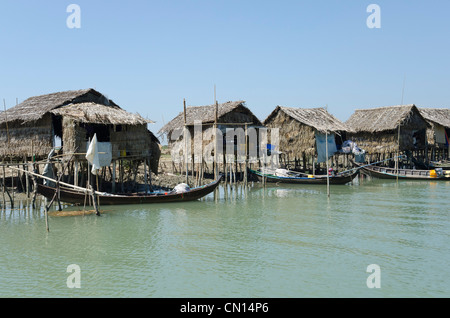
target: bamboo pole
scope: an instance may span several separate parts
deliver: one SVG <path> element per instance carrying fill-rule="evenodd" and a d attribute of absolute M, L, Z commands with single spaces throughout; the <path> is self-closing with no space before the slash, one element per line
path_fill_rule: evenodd
<path fill-rule="evenodd" d="M 96 202 L 95 198 L 95 194 L 96 193 L 92 192 L 93 199 L 94 205 L 94 207 L 96 211 L 96 215 L 100 215 L 99 208 L 98 208 L 100 205 L 100 198 L 101 197 L 97 196 L 97 205 L 95 204 Z M 97 187 L 97 191 L 99 191 L 99 186 L 98 175 L 98 171 L 96 174 L 96 181 Z"/>
<path fill-rule="evenodd" d="M 187 120 L 186 107 L 186 103 L 185 99 L 183 99 L 184 115 L 184 137 L 183 135 L 184 143 L 184 154 L 185 160 L 186 178 L 186 182 L 184 183 L 188 184 L 188 161 L 187 142 L 187 136 L 188 138 L 187 129 Z"/>
<path fill-rule="evenodd" d="M 5 208 L 6 203 L 5 194 L 5 169 L 3 165 L 2 181 L 2 191 L 3 205 Z"/>
<path fill-rule="evenodd" d="M 78 186 L 78 160 L 75 160 L 74 163 L 74 185 L 77 186 Z"/>
<path fill-rule="evenodd" d="M 3 166 L 3 188 L 6 193 L 8 196 L 10 200 L 11 205 L 11 209 L 15 208 L 14 207 L 14 198 L 12 197 L 11 196 L 9 192 L 7 187 L 6 186 L 6 176 L 5 178 L 6 173 L 5 166 Z"/>
<path fill-rule="evenodd" d="M 144 159 L 144 172 L 145 188 L 145 192 L 147 195 L 148 191 L 148 183 L 147 166 L 147 161 L 148 160 Z"/>
<path fill-rule="evenodd" d="M 149 156 L 148 161 L 148 167 L 149 179 L 149 183 L 150 191 L 153 192 L 152 177 L 151 160 Z"/>
<path fill-rule="evenodd" d="M 397 175 L 396 177 L 398 183 L 399 173 L 399 163 L 400 147 L 400 128 L 401 126 L 399 122 L 398 131 L 398 150 L 396 158 L 396 174 Z"/>
<path fill-rule="evenodd" d="M 14 178 L 13 174 L 14 176 L 12 169 L 11 172 L 11 184 L 12 198 L 12 202 L 16 201 L 15 200 L 14 195 Z M 10 168 L 12 168 L 11 166 Z"/>
<path fill-rule="evenodd" d="M 215 104 L 215 112 L 214 131 L 214 176 L 215 180 L 217 180 L 218 174 L 218 162 L 217 143 L 217 130 L 218 112 L 218 103 L 216 99 Z"/>
<path fill-rule="evenodd" d="M 329 174 L 329 167 L 328 150 L 328 132 L 326 129 L 326 166 L 327 184 L 327 196 L 329 199 L 330 195 L 330 191 Z"/>
<path fill-rule="evenodd" d="M 121 191 L 123 194 L 124 190 L 124 168 L 123 161 L 124 160 L 120 159 L 119 164 L 119 182 L 121 186 Z"/>
<path fill-rule="evenodd" d="M 248 171 L 247 173 L 248 167 L 248 127 L 246 123 L 245 125 L 245 162 L 244 179 L 244 183 L 246 187 L 248 183 Z"/>
<path fill-rule="evenodd" d="M 48 199 L 46 197 L 44 200 L 44 211 L 45 217 L 46 231 L 49 232 L 49 222 L 48 218 L 49 206 L 47 203 L 48 203 Z"/>
<path fill-rule="evenodd" d="M 25 182 L 26 190 L 26 195 L 28 199 L 30 196 L 30 191 L 29 175 L 27 174 L 25 174 L 25 178 L 26 178 Z M 28 162 L 26 156 L 23 164 L 24 170 L 27 170 L 28 172 Z"/>
<path fill-rule="evenodd" d="M 227 161 L 227 157 L 225 153 L 223 154 L 224 168 L 225 181 L 225 185 L 227 184 L 228 180 L 228 172 Z"/>
<path fill-rule="evenodd" d="M 199 176 L 198 181 L 198 186 L 201 186 L 203 183 L 203 163 L 202 159 L 200 159 L 200 163 L 198 163 L 198 172 Z"/>
<path fill-rule="evenodd" d="M 32 206 L 34 210 L 36 208 L 35 201 L 36 203 L 37 191 L 37 180 L 35 176 L 31 175 L 32 176 L 33 184 L 33 189 L 32 202 Z M 31 169 L 34 173 L 34 169 L 35 168 Z"/>

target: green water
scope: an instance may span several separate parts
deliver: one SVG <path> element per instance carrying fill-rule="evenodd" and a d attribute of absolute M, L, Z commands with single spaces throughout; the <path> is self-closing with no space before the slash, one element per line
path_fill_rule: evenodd
<path fill-rule="evenodd" d="M 228 188 L 221 187 L 216 195 L 211 194 L 200 201 L 185 203 L 105 207 L 101 217 L 90 215 L 49 217 L 50 232 L 46 233 L 44 213 L 27 209 L 0 212 L 0 297 L 287 297 L 450 297 L 450 226 L 449 204 L 450 182 L 418 182 L 367 180 L 349 185 L 331 187 L 331 198 L 327 200 L 326 186 L 279 185 Z M 369 264 L 379 264 L 381 288 L 368 288 L 366 281 L 371 273 L 365 272 Z M 74 263 L 80 267 L 80 288 L 69 288 L 67 266 Z"/>

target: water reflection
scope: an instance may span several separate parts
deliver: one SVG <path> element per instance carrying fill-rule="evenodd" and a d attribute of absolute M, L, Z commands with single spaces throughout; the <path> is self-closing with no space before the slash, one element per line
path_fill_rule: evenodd
<path fill-rule="evenodd" d="M 42 207 L 33 209 L 26 200 L 14 209 L 2 209 L 0 215 L 0 265 L 4 269 L 0 278 L 0 296 L 67 297 L 243 297 L 334 297 L 338 285 L 339 295 L 350 297 L 448 295 L 450 282 L 445 274 L 450 260 L 448 198 L 449 182 L 432 184 L 416 182 L 401 182 L 378 180 L 363 180 L 365 182 L 331 187 L 331 198 L 327 199 L 326 186 L 274 185 L 264 187 L 260 184 L 220 186 L 217 191 L 198 201 L 181 203 L 101 207 L 102 217 L 88 214 L 66 217 L 50 214 L 50 233 L 46 235 Z M 65 286 L 65 270 L 68 264 L 79 264 L 83 272 L 82 289 L 75 294 Z M 368 290 L 365 284 L 367 264 L 378 263 L 383 271 L 382 291 Z M 65 207 L 64 211 L 83 211 L 82 207 Z"/>

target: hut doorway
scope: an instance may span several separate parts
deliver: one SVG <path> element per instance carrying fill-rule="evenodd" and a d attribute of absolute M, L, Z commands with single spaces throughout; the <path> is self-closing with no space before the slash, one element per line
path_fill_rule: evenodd
<path fill-rule="evenodd" d="M 104 126 L 106 125 L 96 124 L 85 124 L 83 123 L 79 125 L 86 130 L 86 141 L 91 140 L 93 140 L 92 139 L 95 133 L 97 136 L 97 140 L 100 142 L 110 142 L 111 140 L 110 133 L 111 129 L 110 125 Z"/>
<path fill-rule="evenodd" d="M 59 116 L 52 115 L 52 137 L 53 147 L 62 147 L 63 145 L 63 140 L 62 142 L 63 135 L 62 118 Z"/>

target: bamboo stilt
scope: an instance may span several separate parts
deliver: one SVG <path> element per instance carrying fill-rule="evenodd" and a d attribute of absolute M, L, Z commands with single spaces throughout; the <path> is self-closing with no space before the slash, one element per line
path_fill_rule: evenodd
<path fill-rule="evenodd" d="M 49 225 L 48 214 L 49 208 L 48 203 L 47 205 L 48 200 L 46 197 L 44 200 L 44 209 L 45 219 L 46 231 L 49 232 Z"/>
<path fill-rule="evenodd" d="M 3 166 L 2 183 L 2 191 L 3 205 L 1 206 L 5 207 L 6 206 L 5 189 L 5 173 L 4 166 Z"/>

